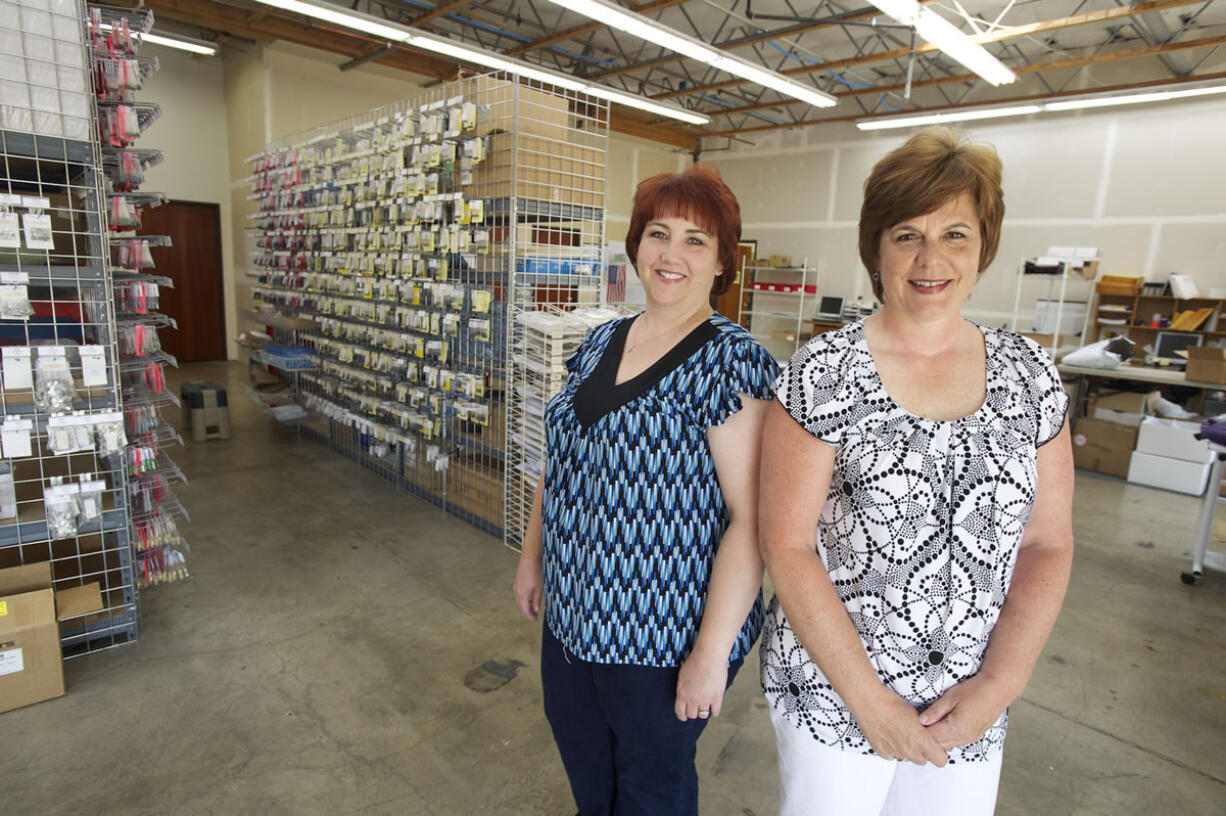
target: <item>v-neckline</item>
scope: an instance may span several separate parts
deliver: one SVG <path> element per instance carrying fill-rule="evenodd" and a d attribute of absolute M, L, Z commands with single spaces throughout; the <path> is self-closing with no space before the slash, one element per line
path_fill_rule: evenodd
<path fill-rule="evenodd" d="M 616 382 L 617 371 L 620 366 L 629 329 L 636 318 L 626 320 L 615 328 L 592 373 L 578 386 L 574 402 L 576 414 L 581 424 L 586 428 L 596 423 L 602 417 L 617 410 L 641 396 L 675 370 L 718 333 L 713 314 L 696 326 L 645 370 L 621 383 Z"/>

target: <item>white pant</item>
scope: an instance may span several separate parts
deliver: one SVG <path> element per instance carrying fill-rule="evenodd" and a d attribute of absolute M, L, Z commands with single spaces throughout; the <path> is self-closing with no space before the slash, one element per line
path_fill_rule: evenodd
<path fill-rule="evenodd" d="M 994 812 L 1001 767 L 1002 751 L 986 762 L 948 764 L 944 768 L 882 759 L 876 756 L 829 747 L 820 743 L 807 731 L 799 728 L 772 709 L 771 715 L 776 734 L 781 778 L 781 816 L 990 816 Z"/>

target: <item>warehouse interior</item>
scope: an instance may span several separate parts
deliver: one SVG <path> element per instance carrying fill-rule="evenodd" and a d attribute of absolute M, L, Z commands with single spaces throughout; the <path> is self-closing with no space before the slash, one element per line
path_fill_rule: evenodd
<path fill-rule="evenodd" d="M 1003 162 L 1006 214 L 1000 247 L 963 311 L 970 321 L 1026 332 L 1054 355 L 1073 403 L 1075 565 L 1063 612 L 1025 691 L 1012 707 L 997 814 L 1222 813 L 1226 799 L 1226 518 L 1221 457 L 1191 433 L 1226 410 L 1226 48 L 1226 7 L 1218 0 L 956 0 L 872 4 L 666 0 L 609 7 L 650 27 L 628 31 L 551 0 L 309 0 L 143 0 L 90 8 L 73 0 L 0 0 L 2 215 L 50 213 L 55 246 L 0 248 L 4 287 L 25 287 L 28 315 L 4 311 L 4 463 L 14 510 L 0 524 L 0 600 L 6 569 L 44 568 L 61 609 L 48 620 L 62 683 L 0 706 L 6 810 L 13 813 L 562 814 L 575 808 L 542 706 L 539 627 L 518 615 L 510 593 L 544 445 L 536 411 L 567 376 L 558 356 L 599 322 L 643 308 L 624 243 L 637 183 L 702 161 L 715 168 L 740 202 L 743 241 L 736 289 L 715 305 L 785 361 L 812 337 L 870 312 L 875 300 L 856 245 L 864 181 L 876 161 L 928 121 L 954 124 L 994 147 Z M 778 813 L 776 746 L 753 655 L 699 744 L 702 814 Z M 438 207 L 397 229 L 377 203 L 342 192 L 413 170 L 365 162 L 430 145 L 434 116 L 455 161 L 427 159 L 416 200 Z M 383 241 L 321 250 L 274 243 L 288 218 L 345 212 L 350 233 Z M 103 483 L 100 515 L 56 533 L 48 488 L 91 474 Z M 1131 337 L 1138 365 L 1121 378 L 1064 358 L 1115 333 Z M 1010 73 L 1003 81 L 928 42 L 925 14 L 939 17 Z M 43 346 L 69 346 L 75 398 L 48 408 L 41 396 Z M 131 26 L 130 83 L 107 98 L 99 42 Z M 287 173 L 351 156 L 313 208 L 292 195 L 310 184 Z M 97 443 L 56 449 L 50 414 L 93 417 Z M 10 378 L 10 346 L 35 350 L 35 388 Z M 107 449 L 101 423 L 119 411 L 130 447 Z M 99 600 L 68 617 L 62 607 L 97 583 Z M 372 264 L 352 289 L 344 249 Z M 112 118 L 126 104 L 138 126 L 116 138 Z M 119 198 L 136 209 L 136 231 L 117 226 Z M 136 236 L 151 236 L 145 261 L 122 255 Z M 713 67 L 696 58 L 700 46 L 738 59 Z M 107 364 L 91 382 L 88 348 Z"/>

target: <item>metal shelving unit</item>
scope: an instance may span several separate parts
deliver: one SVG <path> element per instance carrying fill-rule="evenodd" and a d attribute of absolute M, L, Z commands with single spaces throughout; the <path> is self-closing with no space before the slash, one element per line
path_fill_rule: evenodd
<path fill-rule="evenodd" d="M 0 210 L 23 221 L 21 235 L 0 248 L 0 277 L 11 299 L 0 320 L 5 366 L 0 398 L 5 436 L 0 475 L 0 567 L 50 562 L 55 589 L 98 584 L 103 608 L 61 624 L 61 641 L 66 658 L 133 641 L 138 635 L 137 592 L 130 541 L 116 329 L 107 266 L 109 255 L 104 219 L 102 160 L 93 125 L 90 62 L 84 6 L 67 2 L 42 9 L 29 8 L 0 23 L 0 53 L 5 57 L 4 100 L 0 110 Z M 67 501 L 49 495 L 67 487 Z M 66 374 L 52 389 L 55 368 Z"/>
<path fill-rule="evenodd" d="M 250 161 L 257 249 L 250 261 L 257 311 L 276 341 L 306 345 L 316 354 L 314 371 L 280 371 L 296 400 L 312 414 L 298 426 L 304 432 L 434 503 L 517 546 L 532 487 L 516 477 L 532 459 L 521 440 L 529 372 L 517 354 L 524 340 L 519 314 L 595 305 L 603 276 L 604 206 L 608 103 L 500 74 L 442 84 L 420 96 L 274 143 Z M 283 328 L 287 319 L 311 320 L 312 328 Z"/>
<path fill-rule="evenodd" d="M 805 258 L 799 267 L 778 267 L 743 264 L 741 271 L 742 288 L 738 308 L 738 321 L 778 359 L 785 362 L 811 337 L 814 314 L 818 301 L 818 268 L 809 266 Z"/>

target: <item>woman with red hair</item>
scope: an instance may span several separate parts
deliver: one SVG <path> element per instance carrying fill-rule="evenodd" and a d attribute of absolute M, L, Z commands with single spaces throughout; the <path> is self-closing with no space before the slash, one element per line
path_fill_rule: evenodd
<path fill-rule="evenodd" d="M 760 431 L 779 368 L 769 354 L 739 325 L 713 312 L 710 298 L 727 290 L 734 276 L 741 217 L 735 197 L 715 173 L 696 165 L 683 173 L 655 175 L 638 186 L 626 246 L 646 294 L 646 309 L 635 317 L 612 321 L 595 329 L 568 362 L 568 383 L 548 405 L 546 458 L 514 585 L 517 606 L 530 621 L 545 610 L 541 666 L 545 707 L 581 816 L 604 814 L 698 814 L 696 743 L 709 718 L 720 714 L 724 692 L 760 633 L 764 614 L 761 592 L 762 563 L 757 548 L 757 480 Z"/>

